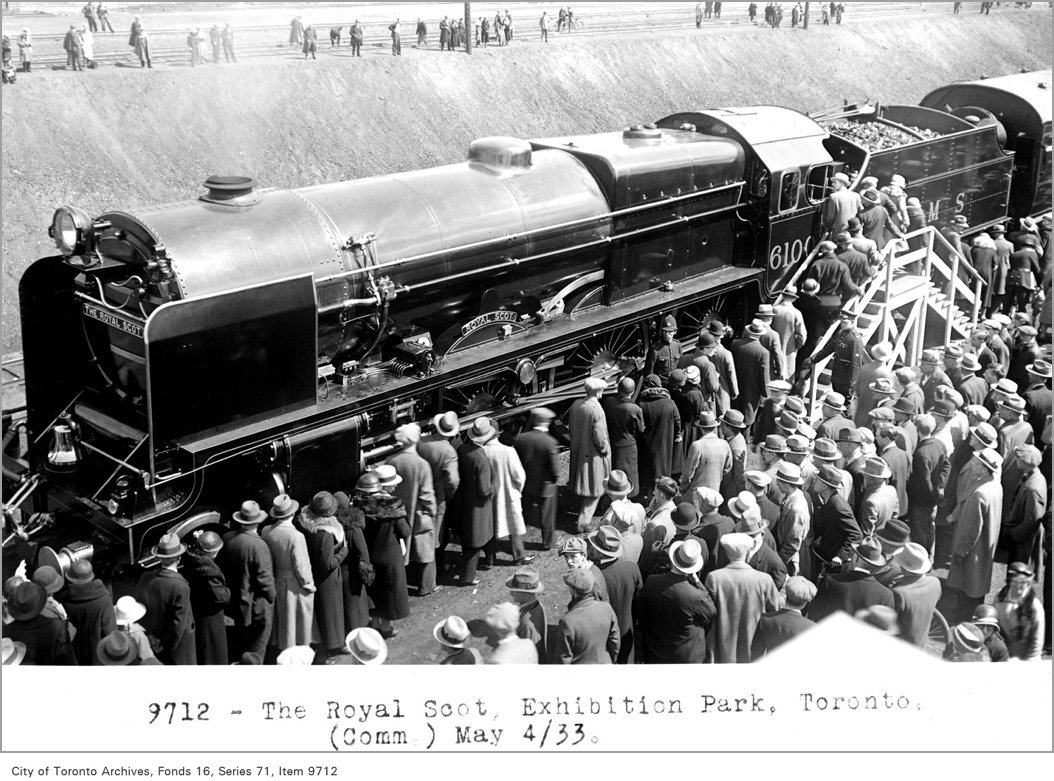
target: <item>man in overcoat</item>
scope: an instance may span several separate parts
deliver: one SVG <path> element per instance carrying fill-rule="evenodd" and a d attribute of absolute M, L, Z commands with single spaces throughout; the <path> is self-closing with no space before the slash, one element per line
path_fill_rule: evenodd
<path fill-rule="evenodd" d="M 1000 530 L 1003 498 L 1000 476 L 1002 459 L 996 451 L 987 449 L 975 452 L 974 458 L 985 469 L 974 472 L 977 477 L 974 489 L 956 506 L 952 520 L 955 528 L 951 565 L 946 584 L 959 592 L 955 616 L 948 616 L 950 622 L 969 619 L 978 604 L 983 602 L 991 587 L 992 567 Z"/>
<path fill-rule="evenodd" d="M 579 533 L 584 532 L 590 524 L 604 490 L 604 481 L 611 469 L 611 450 L 606 420 L 599 400 L 606 386 L 606 382 L 600 378 L 590 377 L 585 380 L 585 398 L 575 401 L 571 408 L 569 424 L 571 444 L 569 468 L 572 491 L 581 499 L 577 523 Z"/>
<path fill-rule="evenodd" d="M 817 428 L 817 434 L 819 438 L 831 439 L 836 441 L 840 432 L 845 428 L 853 427 L 853 422 L 845 415 L 846 409 L 846 398 L 842 393 L 835 391 L 829 391 L 824 397 L 821 408 L 822 421 Z"/>
<path fill-rule="evenodd" d="M 706 411 L 700 414 L 698 424 L 704 435 L 691 444 L 680 482 L 682 493 L 688 495 L 697 488 L 706 486 L 718 492 L 732 473 L 733 464 L 731 450 L 728 442 L 717 435 L 718 422 L 713 412 Z"/>
<path fill-rule="evenodd" d="M 1023 398 L 1015 394 L 1008 397 L 999 405 L 998 416 L 1003 422 L 998 428 L 998 449 L 1001 455 L 1006 456 L 1013 452 L 1016 447 L 1026 444 L 1034 444 L 1034 431 L 1032 426 L 1025 420 L 1026 404 Z"/>
<path fill-rule="evenodd" d="M 638 468 L 638 440 L 646 430 L 642 409 L 633 401 L 636 385 L 633 379 L 625 377 L 619 383 L 617 396 L 609 396 L 601 401 L 610 438 L 611 454 L 611 468 L 623 470 L 628 476 L 633 487 L 630 497 L 638 496 L 640 484 Z"/>
<path fill-rule="evenodd" d="M 759 619 L 751 648 L 751 660 L 756 661 L 786 642 L 813 627 L 815 623 L 801 615 L 803 611 L 816 594 L 816 586 L 802 576 L 796 576 L 787 580 L 785 588 L 786 600 L 784 607 L 776 611 L 764 613 Z"/>
<path fill-rule="evenodd" d="M 231 595 L 223 574 L 215 560 L 223 545 L 221 538 L 213 531 L 195 531 L 193 544 L 189 545 L 180 570 L 190 587 L 192 608 L 196 625 L 197 663 L 203 665 L 228 665 L 228 646 L 225 625 L 225 611 Z"/>
<path fill-rule="evenodd" d="M 531 410 L 529 421 L 530 429 L 518 435 L 514 446 L 525 471 L 525 480 L 522 499 L 525 524 L 539 526 L 542 533 L 542 548 L 546 551 L 551 550 L 555 543 L 555 530 L 557 499 L 557 481 L 560 467 L 558 442 L 548 431 L 555 414 L 542 406 Z"/>
<path fill-rule="evenodd" d="M 1049 518 L 1048 511 L 1048 476 L 1044 475 L 1040 467 L 1042 456 L 1039 450 L 1031 445 L 1017 446 L 1012 456 L 1004 460 L 1005 475 L 1012 474 L 1013 485 L 1009 485 L 1007 480 L 1003 480 L 1004 492 L 1003 507 L 1007 509 L 1003 516 L 1002 535 L 1008 547 L 1008 558 L 1012 561 L 1025 562 L 1034 567 L 1038 567 L 1040 555 L 1037 542 L 1041 532 L 1041 523 L 1045 515 Z M 1012 464 L 1012 473 L 1008 464 Z"/>
<path fill-rule="evenodd" d="M 736 400 L 736 408 L 743 413 L 746 426 L 752 426 L 760 400 L 765 392 L 770 380 L 770 357 L 768 352 L 759 341 L 766 331 L 761 324 L 753 322 L 745 329 L 745 337 L 734 342 L 731 349 L 740 392 Z"/>
<path fill-rule="evenodd" d="M 67 625 L 62 619 L 42 613 L 48 598 L 44 587 L 35 582 L 23 580 L 9 592 L 5 589 L 5 608 L 11 621 L 3 626 L 4 639 L 22 643 L 25 647 L 24 657 L 21 663 L 27 665 L 77 666 L 77 660 L 70 643 Z"/>
<path fill-rule="evenodd" d="M 638 595 L 643 585 L 643 580 L 638 564 L 624 559 L 622 537 L 619 531 L 612 526 L 601 526 L 587 538 L 596 567 L 602 571 L 608 592 L 608 600 L 615 614 L 620 634 L 619 652 L 615 661 L 619 664 L 634 664 L 635 635 L 634 606 Z"/>
<path fill-rule="evenodd" d="M 148 609 L 141 623 L 149 635 L 157 640 L 160 647 L 156 654 L 159 661 L 167 665 L 196 665 L 195 624 L 192 607 L 190 586 L 178 571 L 179 560 L 187 549 L 176 534 L 165 534 L 150 553 L 161 562 L 158 567 L 147 572 L 140 578 L 136 588 L 137 599 Z"/>
<path fill-rule="evenodd" d="M 468 438 L 458 450 L 458 465 L 460 480 L 457 502 L 459 526 L 458 534 L 462 547 L 462 568 L 460 580 L 460 586 L 473 586 L 479 584 L 476 573 L 480 555 L 486 547 L 485 569 L 489 569 L 495 555 L 493 502 L 494 486 L 491 464 L 482 446 L 499 434 L 487 418 L 477 418 L 468 432 Z"/>
<path fill-rule="evenodd" d="M 786 373 L 784 377 L 793 383 L 797 372 L 796 355 L 805 344 L 809 336 L 802 312 L 795 304 L 798 297 L 796 285 L 789 285 L 784 289 L 780 301 L 772 307 L 773 315 L 770 328 L 779 336 L 783 351 Z"/>
<path fill-rule="evenodd" d="M 314 596 L 314 625 L 324 654 L 334 656 L 346 652 L 346 643 L 343 572 L 342 565 L 349 555 L 350 543 L 346 536 L 344 527 L 338 518 L 339 504 L 337 498 L 328 491 L 320 491 L 313 496 L 310 504 L 301 511 L 298 520 L 299 526 L 305 537 L 314 582 L 316 589 Z"/>
<path fill-rule="evenodd" d="M 715 662 L 720 663 L 745 663 L 751 661 L 751 647 L 761 614 L 778 610 L 780 598 L 772 579 L 766 574 L 756 571 L 745 560 L 753 546 L 753 539 L 746 534 L 731 533 L 723 536 L 720 543 L 729 561 L 728 565 L 712 572 L 706 578 L 705 585 L 717 609 L 713 625 L 713 643 Z"/>
<path fill-rule="evenodd" d="M 390 492 L 403 502 L 412 531 L 409 548 L 403 559 L 408 565 L 409 581 L 418 587 L 418 596 L 427 596 L 441 589 L 436 583 L 435 551 L 436 547 L 436 500 L 431 467 L 427 461 L 418 454 L 417 447 L 421 439 L 421 429 L 415 422 L 398 427 L 395 434 L 395 440 L 402 448 L 399 452 L 388 458 L 387 463 L 395 468 L 402 481 Z"/>
<path fill-rule="evenodd" d="M 831 192 L 824 203 L 822 220 L 824 231 L 832 235 L 846 230 L 849 219 L 855 217 L 862 209 L 861 197 L 855 192 L 849 189 L 850 183 L 848 175 L 838 172 L 830 180 Z"/>
<path fill-rule="evenodd" d="M 719 386 L 716 413 L 721 414 L 731 407 L 731 403 L 739 396 L 739 386 L 733 357 L 731 353 L 724 345 L 722 341 L 725 336 L 725 325 L 718 320 L 711 320 L 706 326 L 706 331 L 715 338 L 716 344 L 713 354 L 709 356 L 710 360 L 718 374 Z"/>
<path fill-rule="evenodd" d="M 922 545 L 933 556 L 935 545 L 937 508 L 943 504 L 945 488 L 950 474 L 950 462 L 944 444 L 932 436 L 937 423 L 931 414 L 917 415 L 914 421 L 919 438 L 913 454 L 911 474 L 908 481 L 908 493 L 910 501 L 908 517 L 912 540 Z"/>
<path fill-rule="evenodd" d="M 80 560 L 72 563 L 66 573 L 67 586 L 59 594 L 69 622 L 76 630 L 71 644 L 80 666 L 97 665 L 96 647 L 102 639 L 116 628 L 112 598 L 104 583 L 94 576 L 92 564 L 89 560 Z"/>
<path fill-rule="evenodd" d="M 828 462 L 820 465 L 813 484 L 816 501 L 812 518 L 813 550 L 820 566 L 836 570 L 840 569 L 842 564 L 852 559 L 854 547 L 863 537 L 857 520 L 848 502 L 841 494 L 841 472 Z"/>
<path fill-rule="evenodd" d="M 940 579 L 928 574 L 932 564 L 926 549 L 914 542 L 908 542 L 894 557 L 902 574 L 892 585 L 900 632 L 900 638 L 921 648 L 925 648 L 933 615 L 942 592 Z"/>
<path fill-rule="evenodd" d="M 801 574 L 807 577 L 811 576 L 811 561 L 809 555 L 809 548 L 812 539 L 811 528 L 811 514 L 802 487 L 804 483 L 800 468 L 796 464 L 782 463 L 776 472 L 774 483 L 782 498 L 780 505 L 780 514 L 774 533 L 777 544 L 777 552 L 785 565 L 790 576 Z"/>
<path fill-rule="evenodd" d="M 450 523 L 447 517 L 447 508 L 453 501 L 459 485 L 458 459 L 457 453 L 452 444 L 452 440 L 461 432 L 457 416 L 453 411 L 436 415 L 432 420 L 434 433 L 421 439 L 416 451 L 428 464 L 431 469 L 436 502 L 435 533 L 436 546 L 435 559 L 438 574 L 444 570 L 445 560 L 445 550 L 449 542 L 450 534 Z"/>
<path fill-rule="evenodd" d="M 521 567 L 531 562 L 535 557 L 526 553 L 525 546 L 526 528 L 523 515 L 521 497 L 525 482 L 525 472 L 515 449 L 505 444 L 497 437 L 487 442 L 482 448 L 490 461 L 494 488 L 493 502 L 494 506 L 495 540 L 509 539 L 513 564 Z"/>
<path fill-rule="evenodd" d="M 679 411 L 668 390 L 662 387 L 660 378 L 653 374 L 646 376 L 639 399 L 645 427 L 639 458 L 639 471 L 641 479 L 641 497 L 651 496 L 656 480 L 662 477 L 670 477 L 681 472 L 681 423 Z"/>
<path fill-rule="evenodd" d="M 273 562 L 269 547 L 258 533 L 259 526 L 268 516 L 254 500 L 243 503 L 239 510 L 233 514 L 234 530 L 223 535 L 223 547 L 217 560 L 232 594 L 225 613 L 233 622 L 228 639 L 229 659 L 238 660 L 246 653 L 253 653 L 263 658 L 270 638 L 276 592 L 275 587 Z"/>
<path fill-rule="evenodd" d="M 746 428 L 744 416 L 740 411 L 728 409 L 724 412 L 719 420 L 721 435 L 729 445 L 732 458 L 732 470 L 721 487 L 721 494 L 728 496 L 737 494 L 745 489 L 745 479 L 747 448 L 743 433 Z"/>
<path fill-rule="evenodd" d="M 865 539 L 855 546 L 851 572 L 829 572 L 820 585 L 817 595 L 808 609 L 808 617 L 817 623 L 838 610 L 854 615 L 860 610 L 879 605 L 894 608 L 894 597 L 892 591 L 875 579 L 873 572 L 885 565 L 886 560 L 877 541 Z"/>
<path fill-rule="evenodd" d="M 862 494 L 859 503 L 859 520 L 861 531 L 865 537 L 871 537 L 880 532 L 888 521 L 900 515 L 898 495 L 896 489 L 888 483 L 893 473 L 882 459 L 874 456 L 868 456 L 863 459 L 861 468 L 862 482 Z"/>
<path fill-rule="evenodd" d="M 556 660 L 562 664 L 614 664 L 619 655 L 620 633 L 617 618 L 610 604 L 596 599 L 593 591 L 594 579 L 591 569 L 572 569 L 563 577 L 572 595 L 567 614 L 560 618 L 556 648 Z"/>
<path fill-rule="evenodd" d="M 1051 414 L 1054 403 L 1054 396 L 1050 386 L 1052 375 L 1051 363 L 1047 360 L 1039 359 L 1026 367 L 1029 379 L 1029 383 L 1022 395 L 1026 403 L 1026 416 L 1033 429 L 1034 437 L 1034 442 L 1042 442 L 1041 438 L 1047 417 Z"/>
<path fill-rule="evenodd" d="M 839 314 L 839 328 L 830 341 L 812 357 L 805 360 L 802 368 L 809 368 L 814 363 L 820 361 L 833 354 L 831 365 L 831 388 L 844 395 L 847 401 L 851 401 L 857 393 L 859 374 L 866 356 L 862 341 L 855 329 L 856 316 L 850 311 L 843 309 Z"/>
<path fill-rule="evenodd" d="M 539 664 L 547 664 L 549 660 L 549 648 L 548 625 L 546 610 L 540 600 L 540 596 L 544 591 L 544 585 L 541 581 L 539 572 L 531 567 L 522 567 L 517 569 L 512 578 L 506 581 L 506 587 L 520 611 L 520 623 L 516 633 L 518 637 L 528 639 L 534 643 L 537 650 Z"/>
<path fill-rule="evenodd" d="M 643 662 L 649 664 L 702 663 L 707 657 L 706 631 L 711 626 L 716 610 L 711 598 L 697 576 L 705 562 L 701 540 L 691 537 L 670 546 L 667 552 L 671 571 L 649 577 L 641 590 L 636 611 L 640 633 Z"/>

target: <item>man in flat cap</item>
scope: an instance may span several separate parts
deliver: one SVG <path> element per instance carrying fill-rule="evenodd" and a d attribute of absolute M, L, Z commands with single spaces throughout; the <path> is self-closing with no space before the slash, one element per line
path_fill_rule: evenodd
<path fill-rule="evenodd" d="M 636 390 L 636 383 L 632 378 L 624 377 L 619 382 L 617 395 L 608 396 L 602 400 L 602 408 L 604 412 L 611 446 L 611 468 L 622 470 L 628 477 L 632 487 L 629 496 L 634 498 L 639 492 L 640 480 L 638 470 L 638 440 L 645 432 L 645 423 L 642 409 L 633 401 Z"/>
<path fill-rule="evenodd" d="M 862 202 L 860 196 L 855 192 L 849 189 L 850 181 L 846 174 L 840 172 L 833 175 L 829 182 L 831 191 L 824 203 L 822 223 L 824 232 L 830 234 L 836 234 L 846 229 L 849 219 L 854 217 L 862 210 Z"/>
<path fill-rule="evenodd" d="M 402 447 L 399 452 L 388 458 L 386 463 L 394 467 L 401 480 L 390 492 L 401 500 L 407 512 L 407 517 L 412 529 L 412 535 L 404 560 L 408 564 L 409 582 L 417 586 L 418 596 L 427 596 L 441 589 L 436 582 L 436 571 L 435 552 L 437 545 L 435 518 L 437 514 L 436 495 L 433 482 L 431 465 L 416 452 L 422 436 L 421 427 L 414 422 L 397 427 L 395 434 L 395 442 Z"/>
<path fill-rule="evenodd" d="M 457 452 L 454 447 L 453 442 L 460 434 L 460 425 L 456 413 L 448 411 L 437 415 L 432 419 L 433 434 L 422 437 L 417 446 L 418 455 L 427 462 L 431 470 L 436 505 L 435 532 L 436 547 L 435 558 L 437 574 L 445 570 L 445 553 L 450 537 L 450 523 L 447 517 L 447 507 L 451 506 L 460 483 Z"/>
<path fill-rule="evenodd" d="M 580 534 L 588 528 L 604 491 L 603 483 L 611 469 L 611 451 L 608 428 L 600 400 L 607 383 L 598 377 L 590 377 L 585 380 L 585 397 L 574 402 L 570 411 L 569 423 L 571 446 L 569 469 L 571 485 L 574 493 L 580 498 L 580 509 L 577 521 L 577 529 Z"/>
<path fill-rule="evenodd" d="M 761 614 L 778 610 L 780 599 L 772 578 L 754 569 L 745 561 L 753 546 L 753 540 L 749 535 L 735 532 L 721 536 L 720 544 L 730 562 L 726 566 L 712 572 L 706 577 L 705 585 L 717 610 L 713 625 L 713 644 L 715 661 L 719 663 L 745 663 L 751 660 L 751 645 Z"/>
<path fill-rule="evenodd" d="M 529 418 L 530 429 L 518 435 L 514 446 L 526 473 L 523 495 L 523 507 L 526 524 L 540 527 L 542 532 L 542 548 L 546 551 L 551 550 L 555 543 L 555 531 L 557 496 L 557 481 L 560 467 L 558 441 L 548 432 L 555 415 L 549 408 L 539 407 L 531 410 Z"/>
<path fill-rule="evenodd" d="M 613 664 L 617 660 L 620 644 L 620 633 L 617 618 L 610 604 L 596 599 L 594 592 L 594 579 L 591 569 L 572 569 L 563 577 L 572 595 L 567 612 L 560 620 L 555 652 L 557 662 L 563 664 Z"/>
<path fill-rule="evenodd" d="M 785 587 L 786 601 L 784 607 L 776 611 L 764 613 L 759 619 L 751 649 L 751 660 L 756 661 L 786 642 L 813 627 L 814 622 L 804 617 L 802 612 L 816 595 L 817 590 L 814 584 L 803 577 L 796 576 L 788 579 Z"/>

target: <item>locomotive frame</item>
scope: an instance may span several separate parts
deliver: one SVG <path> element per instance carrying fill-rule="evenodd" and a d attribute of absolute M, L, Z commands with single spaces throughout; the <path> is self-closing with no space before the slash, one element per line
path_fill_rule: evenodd
<path fill-rule="evenodd" d="M 454 407 L 466 427 L 479 414 L 512 419 L 533 406 L 564 403 L 579 394 L 586 375 L 616 380 L 641 369 L 659 318 L 675 313 L 686 349 L 713 313 L 738 328 L 758 303 L 774 299 L 818 243 L 826 181 L 843 168 L 859 177 L 890 164 L 894 154 L 868 154 L 830 135 L 815 119 L 785 108 L 751 107 L 680 113 L 619 132 L 524 141 L 500 138 L 474 141 L 465 164 L 291 192 L 255 190 L 247 179 L 214 176 L 201 200 L 91 218 L 73 207 L 57 210 L 51 232 L 63 253 L 34 262 L 21 281 L 30 473 L 47 475 L 46 489 L 34 495 L 34 509 L 58 513 L 60 530 L 76 535 L 67 519 L 83 519 L 133 562 L 150 564 L 146 553 L 160 535 L 219 523 L 221 508 L 253 496 L 263 503 L 282 491 L 305 495 L 353 483 L 362 467 L 392 452 L 395 426 Z M 860 117 L 912 117 L 938 124 L 942 137 L 894 151 L 931 167 L 909 183 L 908 194 L 927 198 L 931 215 L 945 219 L 962 212 L 979 228 L 1006 218 L 1014 156 L 999 145 L 1000 122 L 979 122 L 920 107 L 867 108 Z M 55 426 L 79 428 L 75 470 L 62 469 L 52 457 Z M 1033 187 L 1029 214 L 1050 209 L 1048 189 Z M 473 182 L 490 200 L 463 192 Z"/>

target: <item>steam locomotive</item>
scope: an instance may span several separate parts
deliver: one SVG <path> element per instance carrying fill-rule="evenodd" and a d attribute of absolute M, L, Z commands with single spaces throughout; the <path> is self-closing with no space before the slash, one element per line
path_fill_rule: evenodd
<path fill-rule="evenodd" d="M 29 449 L 21 478 L 39 480 L 34 509 L 92 524 L 96 547 L 109 545 L 141 564 L 162 532 L 182 533 L 222 521 L 220 510 L 251 496 L 265 502 L 282 491 L 299 496 L 353 484 L 361 468 L 391 452 L 394 427 L 453 408 L 466 426 L 476 414 L 507 417 L 572 398 L 590 374 L 612 380 L 640 369 L 661 316 L 675 314 L 688 350 L 708 317 L 739 325 L 763 302 L 772 300 L 821 239 L 821 210 L 831 175 L 844 170 L 856 186 L 863 176 L 902 174 L 934 223 L 964 214 L 977 231 L 1007 218 L 1050 211 L 1050 71 L 954 85 L 933 92 L 918 106 L 853 106 L 813 117 L 776 106 L 687 111 L 615 132 L 533 139 L 496 137 L 473 140 L 463 163 L 288 191 L 261 189 L 246 177 L 211 177 L 197 200 L 92 216 L 71 205 L 56 209 L 49 232 L 61 253 L 32 263 L 20 283 Z M 869 134 L 892 130 L 900 141 L 869 146 Z M 834 121 L 862 132 L 841 135 L 830 129 Z"/>

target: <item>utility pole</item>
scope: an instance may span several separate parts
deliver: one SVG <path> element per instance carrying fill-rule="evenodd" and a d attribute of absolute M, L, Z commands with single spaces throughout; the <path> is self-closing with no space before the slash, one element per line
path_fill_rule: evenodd
<path fill-rule="evenodd" d="M 810 2 L 805 2 L 804 18 L 803 29 L 807 29 L 809 25 Z"/>
<path fill-rule="evenodd" d="M 471 2 L 464 2 L 465 45 L 467 54 L 472 55 L 474 29 L 472 22 L 471 6 Z"/>

